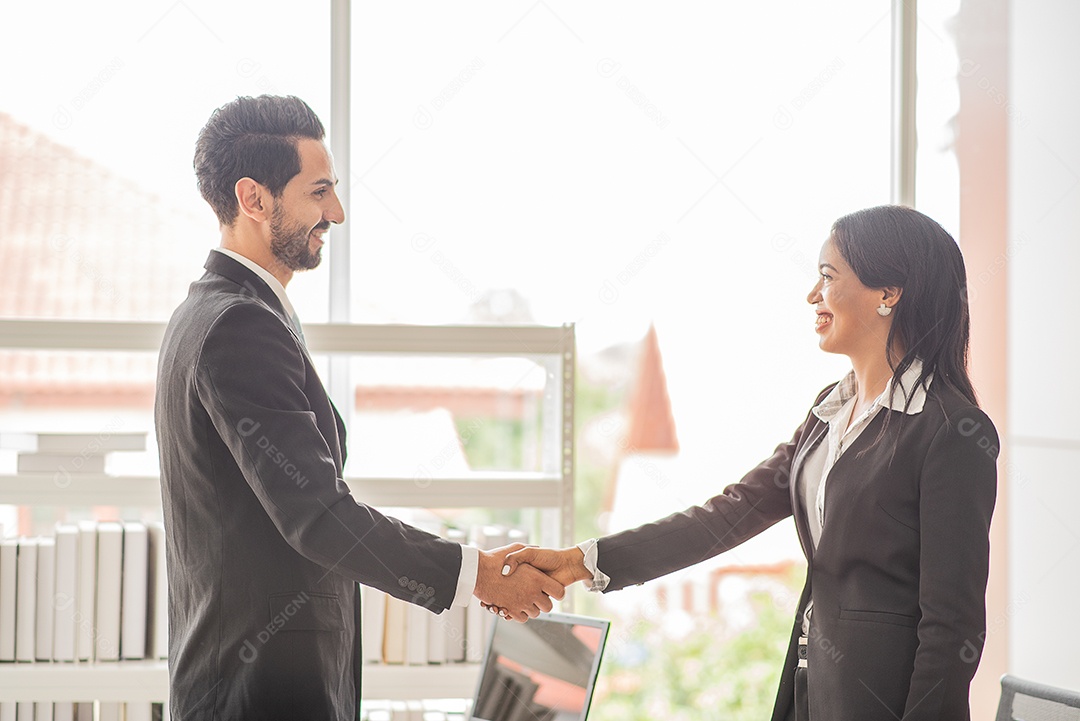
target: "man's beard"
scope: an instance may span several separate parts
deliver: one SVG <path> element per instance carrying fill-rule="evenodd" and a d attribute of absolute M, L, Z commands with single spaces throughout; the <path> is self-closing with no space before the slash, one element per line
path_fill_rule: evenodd
<path fill-rule="evenodd" d="M 293 271 L 313 269 L 321 263 L 321 246 L 313 254 L 310 249 L 310 233 L 312 229 L 307 229 L 300 223 L 287 228 L 284 209 L 280 204 L 274 209 L 270 224 L 271 236 L 271 250 L 274 256 L 287 268 Z"/>

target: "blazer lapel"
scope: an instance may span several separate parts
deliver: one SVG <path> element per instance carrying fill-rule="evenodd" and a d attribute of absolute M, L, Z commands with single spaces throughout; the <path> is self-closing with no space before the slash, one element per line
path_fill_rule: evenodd
<path fill-rule="evenodd" d="M 818 420 L 805 441 L 797 450 L 792 466 L 789 481 L 789 491 L 791 495 L 791 503 L 798 536 L 808 562 L 812 565 L 814 546 L 805 514 L 800 511 L 802 504 L 798 491 L 798 480 L 802 465 L 809 452 L 818 446 L 828 429 L 828 424 Z"/>

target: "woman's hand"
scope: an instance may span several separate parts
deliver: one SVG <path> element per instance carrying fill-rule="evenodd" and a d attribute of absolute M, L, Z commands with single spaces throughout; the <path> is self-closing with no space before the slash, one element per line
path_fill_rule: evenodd
<path fill-rule="evenodd" d="M 508 576 L 514 573 L 520 565 L 525 564 L 540 570 L 565 587 L 578 580 L 590 580 L 593 574 L 584 566 L 584 553 L 575 546 L 559 550 L 528 546 L 507 554 L 502 571 L 502 576 Z M 490 604 L 482 603 L 483 607 L 502 616 L 507 616 L 506 609 Z"/>

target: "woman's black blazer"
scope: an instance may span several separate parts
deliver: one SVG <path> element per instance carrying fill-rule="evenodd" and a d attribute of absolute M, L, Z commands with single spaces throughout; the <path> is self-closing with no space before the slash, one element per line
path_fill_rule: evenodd
<path fill-rule="evenodd" d="M 793 700 L 793 677 L 803 609 L 812 593 L 814 608 L 808 651 L 808 692 L 811 717 L 828 721 L 955 721 L 969 718 L 969 687 L 981 654 L 985 632 L 985 595 L 989 558 L 989 530 L 996 494 L 998 435 L 988 416 L 940 380 L 932 383 L 922 412 L 909 415 L 883 409 L 838 460 L 829 475 L 823 529 L 815 551 L 793 482 L 807 453 L 826 437 L 827 424 L 810 413 L 789 442 L 781 444 L 769 458 L 708 502 L 648 524 L 598 540 L 598 566 L 611 578 L 607 592 L 638 584 L 705 560 L 735 546 L 794 513 L 798 534 L 808 561 L 808 571 L 774 709 L 773 721 L 786 719 Z M 887 414 L 891 416 L 884 437 L 878 438 Z"/>

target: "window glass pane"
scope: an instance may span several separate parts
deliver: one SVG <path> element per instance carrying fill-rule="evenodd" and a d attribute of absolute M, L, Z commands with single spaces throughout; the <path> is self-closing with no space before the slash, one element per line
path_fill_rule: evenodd
<path fill-rule="evenodd" d="M 554 358 L 484 357 L 395 356 L 378 354 L 353 358 L 350 373 L 355 385 L 348 428 L 350 443 L 348 475 L 420 479 L 487 477 L 558 477 L 561 447 L 557 414 L 561 398 Z"/>
<path fill-rule="evenodd" d="M 920 5 L 917 32 L 917 115 L 916 204 L 919 209 L 941 223 L 954 237 L 959 239 L 959 169 L 956 151 L 956 118 L 959 111 L 958 73 L 977 73 L 978 69 L 971 60 L 961 64 L 952 27 L 959 11 L 959 0 Z M 987 84 L 987 93 L 997 92 Z"/>
<path fill-rule="evenodd" d="M 274 1 L 255 12 L 241 5 L 200 0 L 178 3 L 125 1 L 102 5 L 64 0 L 53 4 L 8 3 L 0 13 L 7 34 L 0 48 L 0 63 L 9 70 L 0 77 L 0 253 L 8 278 L 0 292 L 0 316 L 165 320 L 199 274 L 208 251 L 220 241 L 215 216 L 198 194 L 192 167 L 195 138 L 212 111 L 240 94 L 291 93 L 304 97 L 326 121 L 329 113 L 329 2 L 321 0 L 301 6 Z M 326 316 L 326 271 L 318 268 L 289 287 L 302 316 L 313 321 Z"/>
<path fill-rule="evenodd" d="M 820 389 L 848 371 L 847 359 L 818 351 L 807 293 L 815 282 L 818 253 L 836 217 L 890 200 L 890 2 L 845 0 L 832 3 L 680 3 L 630 7 L 623 3 L 388 3 L 353 5 L 352 241 L 353 317 L 364 322 L 576 324 L 579 355 L 576 496 L 580 512 L 574 541 L 680 510 L 717 493 L 790 437 Z M 578 600 L 578 610 L 629 614 L 628 607 L 669 608 L 674 619 L 655 646 L 673 643 L 668 635 L 700 627 L 700 615 L 678 616 L 693 595 L 712 608 L 746 593 L 711 584 L 704 565 L 630 591 Z M 794 528 L 784 524 L 715 561 L 719 565 L 770 567 L 779 561 L 802 563 Z M 633 443 L 635 397 L 669 398 L 678 450 L 647 451 Z M 652 323 L 662 358 L 661 391 L 644 396 L 642 343 Z M 639 638 L 610 644 L 612 654 L 643 684 Z M 770 623 L 782 644 L 791 616 Z M 758 669 L 733 667 L 733 673 L 760 674 L 747 684 L 766 687 Z M 608 705 L 607 718 L 624 718 L 632 711 Z M 742 713 L 756 717 L 768 714 L 770 706 Z"/>
<path fill-rule="evenodd" d="M 890 136 L 890 3 L 851 1 L 825 5 L 793 2 L 730 6 L 702 3 L 634 9 L 616 3 L 516 6 L 496 3 L 461 5 L 364 5 L 353 7 L 353 155 L 352 162 L 353 318 L 367 322 L 576 322 L 582 366 L 601 349 L 638 342 L 655 322 L 682 452 L 702 463 L 677 480 L 700 483 L 684 494 L 694 501 L 736 479 L 800 422 L 818 390 L 846 372 L 846 360 L 818 352 L 807 294 L 815 280 L 817 255 L 834 219 L 850 211 L 888 201 Z"/>

